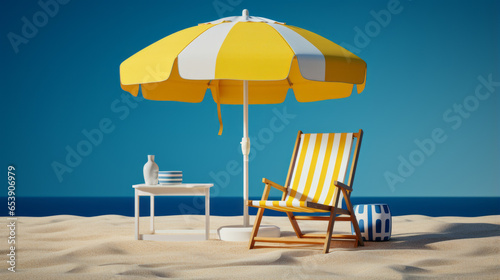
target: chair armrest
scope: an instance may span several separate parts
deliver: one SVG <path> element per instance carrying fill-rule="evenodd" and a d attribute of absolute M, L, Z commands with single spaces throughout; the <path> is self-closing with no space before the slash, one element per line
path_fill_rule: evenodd
<path fill-rule="evenodd" d="M 267 185 L 269 185 L 285 193 L 287 192 L 287 189 L 280 185 L 265 178 L 263 178 L 262 182 Z"/>
<path fill-rule="evenodd" d="M 342 188 L 348 191 L 352 192 L 353 190 L 352 188 L 343 183 L 338 181 L 334 181 L 334 185 L 338 187 Z"/>

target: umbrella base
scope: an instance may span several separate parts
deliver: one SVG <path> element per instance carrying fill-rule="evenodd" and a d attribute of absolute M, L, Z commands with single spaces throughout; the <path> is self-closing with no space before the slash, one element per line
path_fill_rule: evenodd
<path fill-rule="evenodd" d="M 253 227 L 245 227 L 241 225 L 232 225 L 230 226 L 224 226 L 219 228 L 218 233 L 220 240 L 225 241 L 249 242 Z M 262 237 L 280 237 L 280 228 L 276 226 L 272 225 L 261 225 L 257 236 Z"/>

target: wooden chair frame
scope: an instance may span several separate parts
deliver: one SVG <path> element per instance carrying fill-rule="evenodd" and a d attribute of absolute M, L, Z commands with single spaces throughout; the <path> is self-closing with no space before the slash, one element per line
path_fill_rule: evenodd
<path fill-rule="evenodd" d="M 259 208 L 249 242 L 249 249 L 253 249 L 256 242 L 296 243 L 309 244 L 324 244 L 323 253 L 328 253 L 332 239 L 354 239 L 356 248 L 359 245 L 363 246 L 364 244 L 360 231 L 359 226 L 353 211 L 353 206 L 350 200 L 350 192 L 351 194 L 360 149 L 363 135 L 363 130 L 360 129 L 358 133 L 353 133 L 353 138 L 357 138 L 356 144 L 352 161 L 347 185 L 341 182 L 334 181 L 334 185 L 340 189 L 342 193 L 347 206 L 347 210 L 337 207 L 340 195 L 340 191 L 337 191 L 334 200 L 334 206 L 330 206 L 311 202 L 307 203 L 307 207 L 330 211 L 330 216 L 296 216 L 291 212 L 286 212 L 297 238 L 279 238 L 257 237 L 258 232 L 262 219 L 265 208 Z M 271 187 L 283 191 L 282 200 L 284 200 L 291 182 L 291 178 L 296 160 L 301 139 L 302 131 L 299 131 L 297 137 L 285 185 L 284 187 L 265 178 L 262 180 L 265 185 L 264 191 L 261 200 L 267 200 Z M 297 222 L 299 220 L 309 220 L 328 221 L 326 234 L 303 234 Z M 333 229 L 335 221 L 347 221 L 351 222 L 355 231 L 356 235 L 333 234 Z M 247 206 L 258 207 L 252 205 L 252 201 L 247 201 Z"/>

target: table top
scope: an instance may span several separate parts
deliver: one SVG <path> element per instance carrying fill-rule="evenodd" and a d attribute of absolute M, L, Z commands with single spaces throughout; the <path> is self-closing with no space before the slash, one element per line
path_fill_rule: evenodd
<path fill-rule="evenodd" d="M 184 183 L 180 184 L 161 184 L 155 185 L 137 184 L 132 186 L 133 188 L 138 189 L 152 189 L 150 188 L 159 189 L 203 189 L 213 187 L 213 184 L 209 183 Z"/>

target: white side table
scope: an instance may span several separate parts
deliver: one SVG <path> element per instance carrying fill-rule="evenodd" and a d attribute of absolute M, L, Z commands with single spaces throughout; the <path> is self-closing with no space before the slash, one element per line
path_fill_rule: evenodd
<path fill-rule="evenodd" d="M 210 231 L 210 189 L 214 184 L 180 184 L 158 185 L 151 185 L 140 184 L 132 186 L 135 190 L 135 240 L 151 240 L 174 241 L 208 240 Z M 205 196 L 205 235 L 187 235 L 185 234 L 181 236 L 163 235 L 158 235 L 154 233 L 187 233 L 198 232 L 191 230 L 155 230 L 154 223 L 154 196 Z M 151 234 L 139 234 L 139 219 L 140 215 L 139 210 L 139 196 L 150 196 L 150 230 Z"/>

